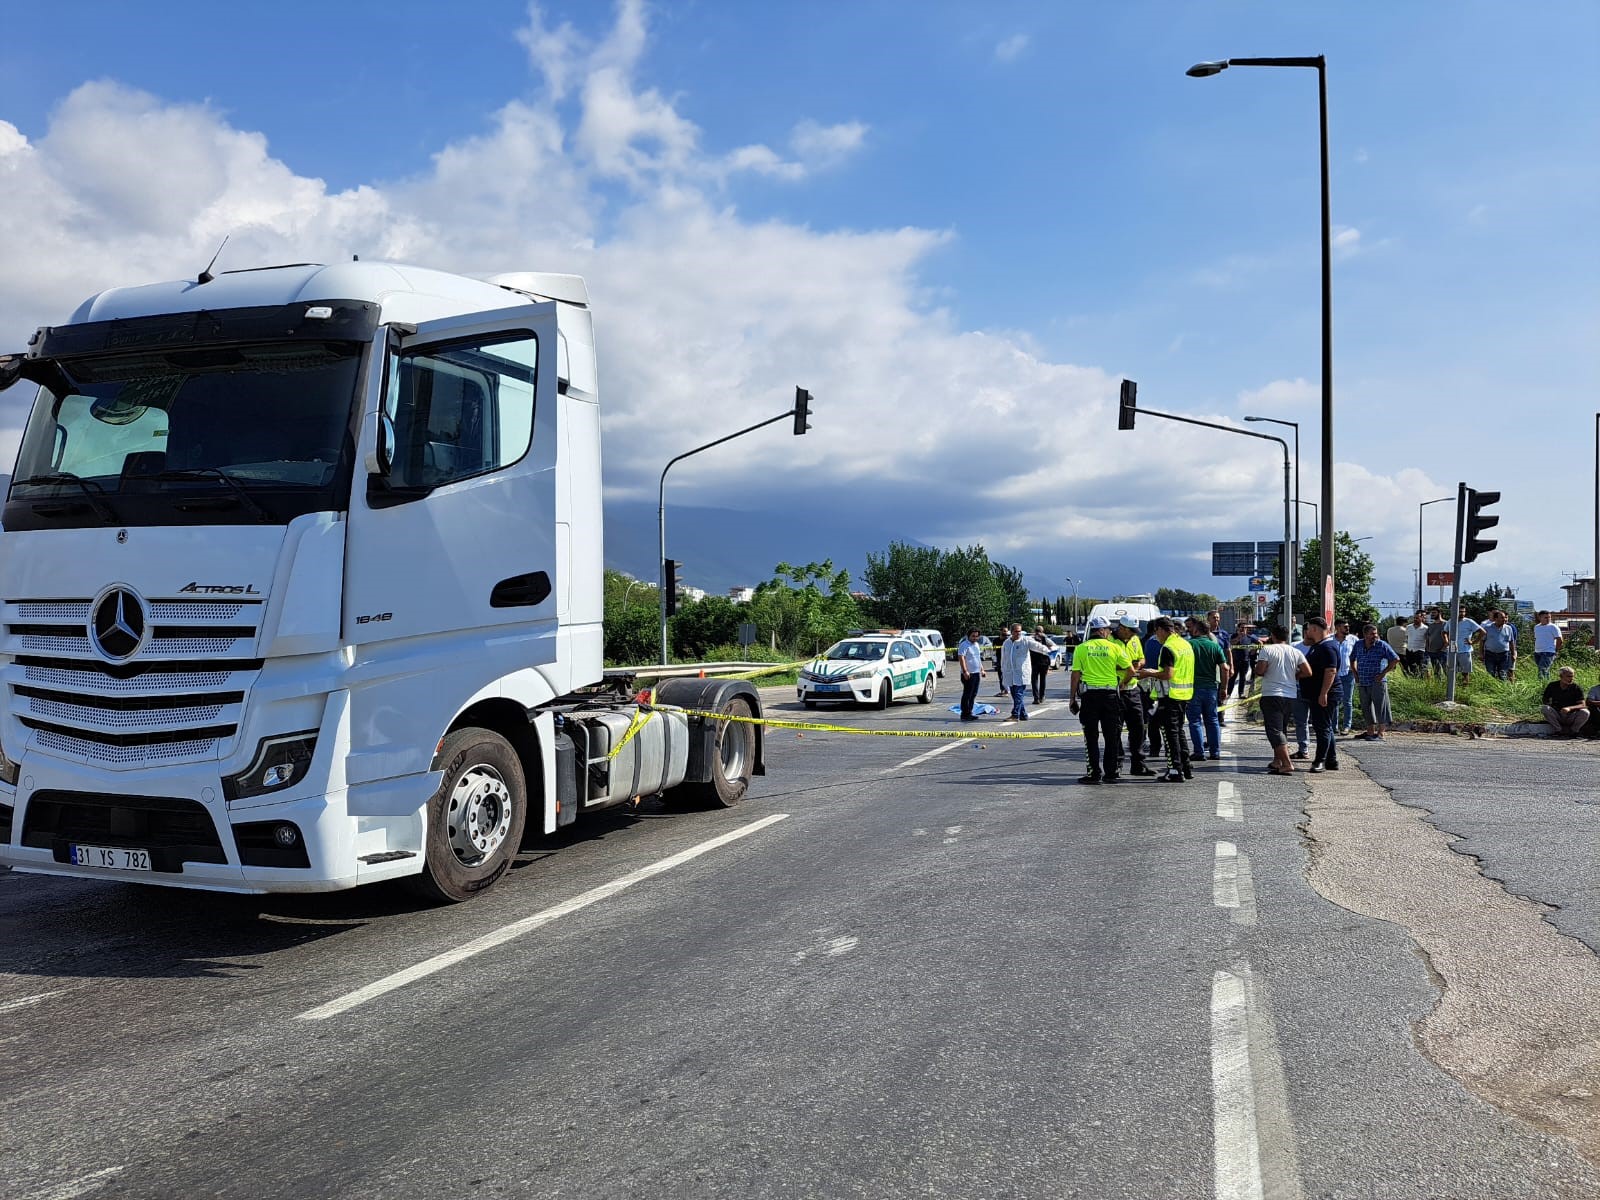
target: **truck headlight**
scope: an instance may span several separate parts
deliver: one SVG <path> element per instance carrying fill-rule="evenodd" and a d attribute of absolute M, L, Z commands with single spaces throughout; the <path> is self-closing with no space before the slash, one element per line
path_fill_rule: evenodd
<path fill-rule="evenodd" d="M 19 764 L 11 759 L 5 752 L 3 745 L 0 745 L 0 783 L 15 786 L 19 776 Z"/>
<path fill-rule="evenodd" d="M 262 739 L 251 764 L 243 773 L 222 779 L 224 795 L 229 801 L 256 796 L 289 787 L 304 777 L 312 760 L 316 739 L 316 730 Z"/>

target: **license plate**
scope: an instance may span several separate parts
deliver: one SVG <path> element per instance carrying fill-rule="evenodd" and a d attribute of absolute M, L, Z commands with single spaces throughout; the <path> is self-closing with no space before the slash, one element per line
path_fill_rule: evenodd
<path fill-rule="evenodd" d="M 813 685 L 813 691 L 821 693 L 838 693 L 841 689 L 840 685 L 834 684 L 824 684 L 821 683 Z"/>
<path fill-rule="evenodd" d="M 71 845 L 70 850 L 71 862 L 76 865 L 122 870 L 152 871 L 148 850 L 84 845 Z"/>

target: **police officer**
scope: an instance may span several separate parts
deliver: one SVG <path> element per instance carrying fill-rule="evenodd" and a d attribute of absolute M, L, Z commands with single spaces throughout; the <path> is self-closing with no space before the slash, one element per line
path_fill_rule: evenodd
<path fill-rule="evenodd" d="M 1162 646 L 1157 666 L 1146 666 L 1137 674 L 1152 681 L 1152 693 L 1156 698 L 1156 718 L 1165 732 L 1167 747 L 1168 771 L 1156 779 L 1162 782 L 1179 782 L 1193 777 L 1183 731 L 1188 703 L 1194 692 L 1194 649 L 1177 633 L 1171 620 L 1163 615 L 1150 623 L 1151 632 Z"/>
<path fill-rule="evenodd" d="M 1130 664 L 1119 681 L 1119 698 L 1122 718 L 1127 732 L 1127 743 L 1131 759 L 1129 774 L 1136 777 L 1148 777 L 1156 774 L 1146 765 L 1145 750 L 1146 726 L 1144 711 L 1145 697 L 1139 686 L 1137 672 L 1144 664 L 1144 651 L 1138 635 L 1138 621 L 1130 616 L 1121 616 L 1112 628 L 1112 635 L 1122 646 Z"/>
<path fill-rule="evenodd" d="M 1088 621 L 1089 638 L 1075 648 L 1070 671 L 1070 712 L 1081 715 L 1085 738 L 1088 772 L 1078 782 L 1088 784 L 1112 783 L 1118 779 L 1117 765 L 1121 755 L 1121 711 L 1118 686 L 1131 665 L 1122 646 L 1109 636 L 1109 621 L 1096 615 Z M 1104 757 L 1102 761 L 1101 740 L 1104 736 Z"/>

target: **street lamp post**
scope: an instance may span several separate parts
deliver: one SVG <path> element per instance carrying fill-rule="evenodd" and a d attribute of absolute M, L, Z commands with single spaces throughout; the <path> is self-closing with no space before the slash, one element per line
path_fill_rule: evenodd
<path fill-rule="evenodd" d="M 802 434 L 811 427 L 805 422 L 810 413 L 811 395 L 806 390 L 796 388 L 796 406 L 775 416 L 680 454 L 670 460 L 661 473 L 658 495 L 658 568 L 661 579 L 659 611 L 661 663 L 664 667 L 668 661 L 668 586 L 665 549 L 664 493 L 666 476 L 671 467 L 684 459 L 785 419 L 794 418 L 796 435 Z"/>
<path fill-rule="evenodd" d="M 1318 527 L 1318 506 L 1315 502 L 1305 501 L 1296 501 L 1298 506 L 1308 506 L 1313 508 L 1313 523 L 1314 527 Z"/>
<path fill-rule="evenodd" d="M 1073 598 L 1073 607 L 1072 611 L 1073 617 L 1073 637 L 1077 636 L 1079 617 L 1079 602 L 1077 585 L 1072 577 L 1064 577 L 1065 581 L 1071 586 Z"/>
<path fill-rule="evenodd" d="M 1245 416 L 1244 421 L 1253 423 L 1260 422 L 1277 424 L 1292 428 L 1294 432 L 1294 498 L 1295 506 L 1294 534 L 1295 550 L 1297 555 L 1301 544 L 1300 523 L 1298 507 L 1305 503 L 1310 503 L 1315 513 L 1317 506 L 1313 503 L 1300 501 L 1300 456 L 1299 435 L 1300 427 L 1298 422 L 1255 416 Z"/>
<path fill-rule="evenodd" d="M 1419 503 L 1418 548 L 1417 582 L 1416 587 L 1416 611 L 1421 611 L 1423 604 L 1423 591 L 1422 582 L 1424 578 L 1423 565 L 1423 511 L 1428 505 L 1455 500 L 1455 496 L 1447 496 L 1428 501 Z M 1600 425 L 1597 425 L 1597 431 L 1600 431 Z"/>
<path fill-rule="evenodd" d="M 1321 471 L 1321 530 L 1320 534 L 1321 596 L 1325 616 L 1331 623 L 1334 592 L 1333 413 L 1331 326 L 1331 228 L 1325 55 L 1306 57 L 1235 58 L 1197 64 L 1186 71 L 1191 77 L 1206 77 L 1218 74 L 1229 67 L 1249 66 L 1315 68 L 1318 79 L 1321 185 L 1322 335 Z M 1597 501 L 1597 547 L 1600 547 L 1600 501 Z"/>

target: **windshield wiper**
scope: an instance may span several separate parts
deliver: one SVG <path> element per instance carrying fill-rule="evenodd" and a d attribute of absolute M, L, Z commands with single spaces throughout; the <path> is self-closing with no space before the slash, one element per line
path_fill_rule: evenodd
<path fill-rule="evenodd" d="M 69 472 L 58 471 L 13 481 L 13 486 L 67 484 L 80 489 L 96 512 L 108 524 L 119 523 L 118 515 L 105 497 L 105 490 L 99 483 L 87 480 Z"/>
<path fill-rule="evenodd" d="M 141 481 L 184 481 L 214 478 L 222 480 L 235 494 L 243 506 L 250 510 L 260 523 L 271 523 L 273 519 L 268 510 L 252 497 L 247 490 L 231 475 L 223 469 L 214 467 L 168 470 L 136 477 Z"/>

